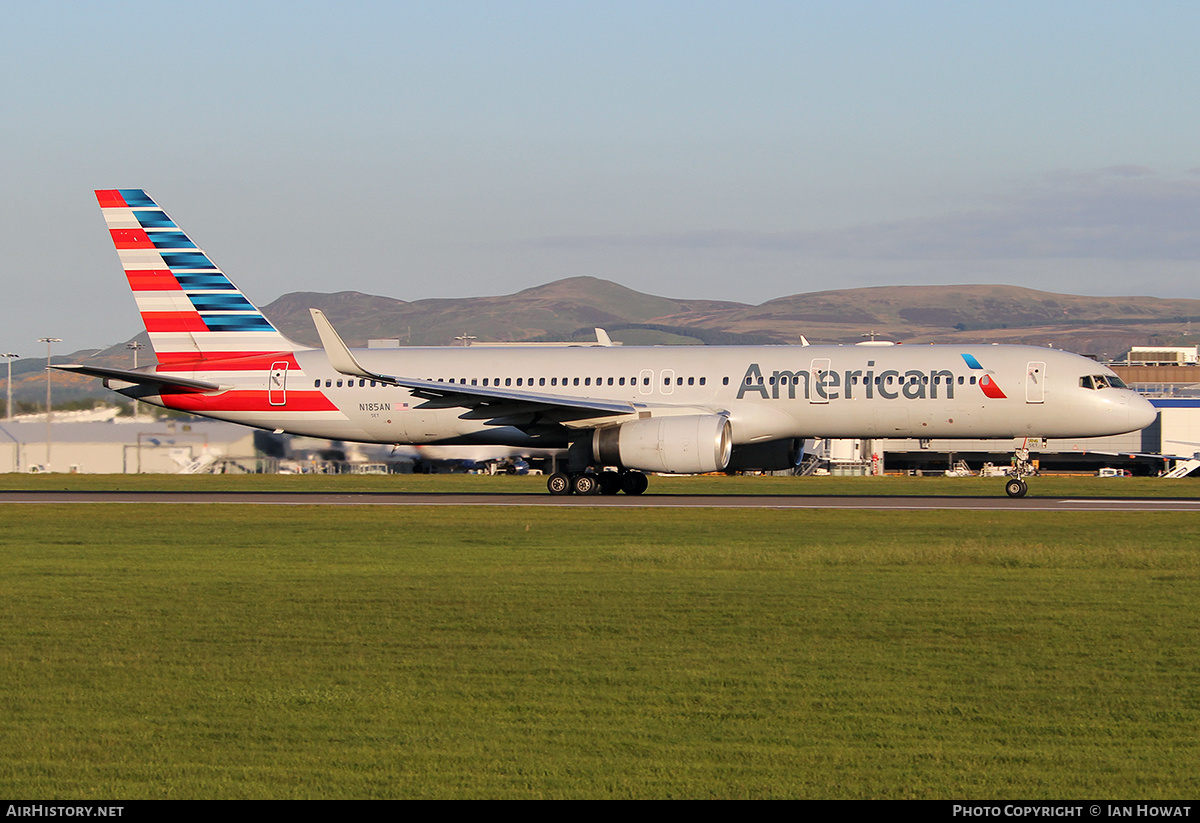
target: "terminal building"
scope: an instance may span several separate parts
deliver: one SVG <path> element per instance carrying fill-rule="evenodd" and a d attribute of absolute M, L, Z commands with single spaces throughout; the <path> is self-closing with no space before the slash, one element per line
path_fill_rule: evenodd
<path fill-rule="evenodd" d="M 263 470 L 262 454 L 255 446 L 255 431 L 235 424 L 206 420 L 161 420 L 149 417 L 118 417 L 114 408 L 99 412 L 56 412 L 48 425 L 44 414 L 22 416 L 0 421 L 0 472 L 128 473 L 198 473 L 222 470 L 255 472 Z"/>

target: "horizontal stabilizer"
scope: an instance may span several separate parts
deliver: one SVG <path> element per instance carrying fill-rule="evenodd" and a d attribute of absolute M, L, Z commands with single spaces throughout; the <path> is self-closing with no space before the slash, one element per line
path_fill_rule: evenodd
<path fill-rule="evenodd" d="M 206 391 L 220 391 L 222 386 L 209 382 L 156 373 L 73 364 L 51 365 L 53 369 L 102 378 L 106 380 L 117 380 L 135 384 L 166 386 Z"/>

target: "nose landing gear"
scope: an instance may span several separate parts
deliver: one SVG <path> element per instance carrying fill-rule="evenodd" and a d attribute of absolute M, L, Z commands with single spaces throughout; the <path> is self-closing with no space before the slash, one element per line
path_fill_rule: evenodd
<path fill-rule="evenodd" d="M 1007 479 L 1005 486 L 1006 493 L 1009 497 L 1018 498 L 1025 496 L 1027 492 L 1027 485 L 1024 480 L 1018 477 Z"/>
<path fill-rule="evenodd" d="M 1005 490 L 1007 495 L 1012 498 L 1020 498 L 1025 496 L 1028 490 L 1027 484 L 1022 477 L 1034 475 L 1035 469 L 1030 459 L 1030 453 L 1028 447 L 1015 450 L 1009 477 L 1005 484 Z"/>

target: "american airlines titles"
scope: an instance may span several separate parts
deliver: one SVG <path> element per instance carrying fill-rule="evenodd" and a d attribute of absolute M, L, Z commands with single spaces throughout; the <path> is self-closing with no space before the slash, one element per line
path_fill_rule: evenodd
<path fill-rule="evenodd" d="M 796 371 L 774 370 L 766 380 L 758 363 L 750 363 L 738 389 L 737 398 L 742 399 L 747 395 L 757 395 L 765 400 L 782 399 L 830 400 L 853 399 L 859 391 L 867 399 L 878 397 L 888 400 L 902 398 L 911 400 L 944 398 L 953 400 L 956 377 L 949 369 L 936 369 L 927 371 L 912 369 L 902 372 L 896 369 L 874 370 L 875 361 L 868 361 L 866 369 L 848 369 L 842 372 L 827 368 L 800 369 Z"/>

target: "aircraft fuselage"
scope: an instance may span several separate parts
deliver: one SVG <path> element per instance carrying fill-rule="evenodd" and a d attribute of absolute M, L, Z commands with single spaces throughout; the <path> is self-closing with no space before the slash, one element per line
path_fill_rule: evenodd
<path fill-rule="evenodd" d="M 1150 404 L 1132 391 L 1117 388 L 1091 389 L 1080 384 L 1084 376 L 1113 373 L 1094 361 L 1054 349 L 1004 346 L 775 346 L 767 347 L 510 347 L 367 349 L 354 351 L 363 366 L 373 371 L 417 377 L 454 386 L 521 390 L 541 395 L 626 401 L 644 415 L 659 416 L 703 411 L 728 413 L 734 445 L 794 437 L 866 438 L 911 437 L 946 438 L 1077 437 L 1111 435 L 1141 428 L 1154 419 Z M 563 424 L 563 432 L 530 435 L 512 426 L 472 418 L 471 411 L 424 401 L 407 388 L 336 373 L 320 348 L 262 357 L 223 371 L 219 362 L 200 362 L 195 370 L 159 367 L 158 371 L 221 383 L 227 391 L 141 394 L 149 402 L 257 427 L 319 437 L 378 443 L 491 443 L 505 445 L 565 445 L 566 430 L 582 425 L 549 408 L 544 411 L 546 422 Z M 622 423 L 622 416 L 609 416 L 602 424 Z"/>

